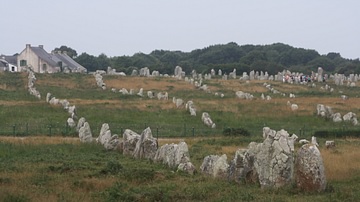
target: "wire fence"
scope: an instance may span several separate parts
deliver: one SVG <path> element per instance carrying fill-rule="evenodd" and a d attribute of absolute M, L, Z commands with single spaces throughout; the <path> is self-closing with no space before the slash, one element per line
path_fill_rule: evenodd
<path fill-rule="evenodd" d="M 218 126 L 214 129 L 203 126 L 182 123 L 174 124 L 160 124 L 152 123 L 128 124 L 108 123 L 112 134 L 118 134 L 120 137 L 127 128 L 139 134 L 146 128 L 150 127 L 154 137 L 194 137 L 230 135 L 242 135 L 240 134 L 230 134 L 230 130 L 226 129 L 236 129 L 236 127 L 226 126 Z M 15 123 L 11 124 L 7 123 L 2 123 L 0 126 L 0 135 L 5 136 L 39 136 L 43 135 L 50 136 L 61 136 L 78 137 L 78 133 L 75 128 L 71 128 L 65 123 Z M 299 137 L 310 137 L 316 133 L 320 134 L 321 131 L 328 131 L 332 134 L 339 134 L 348 131 L 352 131 L 345 125 L 338 128 L 326 129 L 313 128 L 305 126 L 298 128 L 286 128 L 289 134 L 295 134 Z M 99 135 L 103 123 L 90 123 L 90 127 L 94 138 Z M 244 129 L 250 133 L 248 135 L 255 136 L 260 135 L 261 137 L 263 125 L 255 128 L 246 128 Z"/>

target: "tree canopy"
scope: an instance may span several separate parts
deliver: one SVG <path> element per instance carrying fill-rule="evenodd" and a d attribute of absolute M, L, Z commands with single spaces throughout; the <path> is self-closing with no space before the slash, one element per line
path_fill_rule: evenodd
<path fill-rule="evenodd" d="M 69 57 L 73 58 L 77 57 L 77 53 L 76 50 L 73 49 L 64 45 L 60 46 L 62 47 L 56 48 L 52 51 L 56 51 L 55 52 L 57 51 L 66 52 L 66 53 Z"/>
<path fill-rule="evenodd" d="M 314 72 L 319 66 L 329 73 L 341 72 L 346 74 L 355 73 L 360 73 L 360 66 L 359 59 L 354 60 L 342 58 L 340 53 L 331 52 L 325 55 L 321 55 L 315 50 L 293 47 L 289 45 L 281 43 L 276 43 L 269 45 L 239 45 L 233 42 L 226 44 L 211 45 L 211 46 L 189 52 L 162 50 L 154 50 L 149 54 L 137 53 L 132 56 L 123 56 L 107 57 L 104 53 L 98 56 L 94 56 L 84 53 L 75 58 L 76 61 L 88 69 L 88 71 L 94 71 L 98 69 L 105 69 L 110 66 L 118 71 L 123 71 L 129 75 L 134 68 L 139 69 L 143 67 L 147 67 L 151 70 L 157 70 L 163 73 L 172 73 L 176 65 L 180 65 L 187 74 L 194 70 L 201 72 L 209 72 L 211 68 L 216 70 L 221 69 L 224 73 L 228 73 L 235 69 L 239 72 L 248 72 L 252 70 L 266 71 L 270 74 L 274 74 L 285 69 L 306 73 Z M 73 49 L 62 45 L 59 49 L 68 51 Z"/>

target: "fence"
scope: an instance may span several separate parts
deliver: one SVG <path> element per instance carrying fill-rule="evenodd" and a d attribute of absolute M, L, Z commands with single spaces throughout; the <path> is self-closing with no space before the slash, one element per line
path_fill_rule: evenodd
<path fill-rule="evenodd" d="M 227 129 L 232 128 L 236 128 L 238 127 L 224 126 L 218 126 L 214 129 L 203 126 L 181 123 L 162 125 L 154 123 L 128 124 L 109 123 L 112 134 L 118 134 L 120 137 L 126 129 L 130 129 L 140 134 L 145 128 L 150 127 L 154 137 L 189 137 L 210 136 L 231 135 L 226 133 Z M 7 123 L 0 123 L 0 135 L 7 136 L 32 136 L 36 135 L 59 136 L 59 135 L 66 136 L 78 137 L 78 134 L 75 128 L 71 128 L 65 123 L 15 123 L 11 124 Z M 310 137 L 315 134 L 319 135 L 324 133 L 331 134 L 342 134 L 347 131 L 351 132 L 352 130 L 345 125 L 338 128 L 327 129 L 319 128 L 313 128 L 304 126 L 300 128 L 286 128 L 290 135 L 294 133 L 301 138 L 305 138 Z M 91 130 L 94 137 L 97 137 L 100 132 L 103 123 L 90 123 Z M 257 135 L 261 136 L 263 126 L 259 126 L 255 128 L 243 128 L 248 131 L 251 136 Z"/>

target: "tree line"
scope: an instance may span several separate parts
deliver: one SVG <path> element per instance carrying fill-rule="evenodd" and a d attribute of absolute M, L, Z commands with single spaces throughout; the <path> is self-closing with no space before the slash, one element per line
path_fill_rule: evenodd
<path fill-rule="evenodd" d="M 238 73 L 254 71 L 266 71 L 270 74 L 275 74 L 285 69 L 296 72 L 301 72 L 309 74 L 313 71 L 317 71 L 317 67 L 322 67 L 326 72 L 331 73 L 352 74 L 350 73 L 360 74 L 360 63 L 359 58 L 355 59 L 348 59 L 344 58 L 338 53 L 333 52 L 323 55 L 314 50 L 293 47 L 289 45 L 281 43 L 276 43 L 269 45 L 239 45 L 233 42 L 226 44 L 213 45 L 201 49 L 197 49 L 189 52 L 162 50 L 153 50 L 150 54 L 138 53 L 131 56 L 119 56 L 109 57 L 103 53 L 97 56 L 91 55 L 85 52 L 77 56 L 76 51 L 66 46 L 62 46 L 54 50 L 66 50 L 68 55 L 72 57 L 89 71 L 95 71 L 100 69 L 105 70 L 110 66 L 120 72 L 121 71 L 131 75 L 132 70 L 147 67 L 152 71 L 156 70 L 164 74 L 173 74 L 174 69 L 178 64 L 188 75 L 193 69 L 197 72 L 208 72 L 212 69 L 216 70 L 220 69 L 225 73 L 232 72 L 235 68 Z"/>

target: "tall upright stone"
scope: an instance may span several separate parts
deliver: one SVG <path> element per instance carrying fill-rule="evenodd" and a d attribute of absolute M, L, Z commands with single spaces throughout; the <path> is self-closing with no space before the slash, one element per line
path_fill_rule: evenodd
<path fill-rule="evenodd" d="M 297 187 L 302 190 L 310 192 L 321 192 L 325 190 L 326 186 L 326 181 L 325 170 L 320 152 L 315 144 L 305 144 L 299 149 L 297 153 L 297 157 L 295 163 L 295 179 Z"/>

